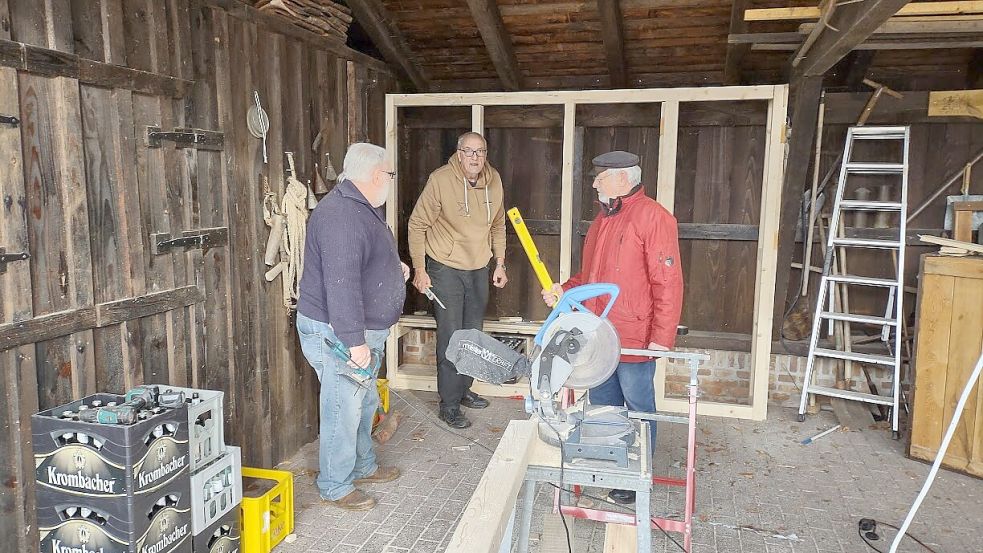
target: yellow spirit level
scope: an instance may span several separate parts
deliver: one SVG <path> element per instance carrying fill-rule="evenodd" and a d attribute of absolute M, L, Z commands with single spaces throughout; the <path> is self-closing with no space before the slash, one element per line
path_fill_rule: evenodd
<path fill-rule="evenodd" d="M 554 284 L 545 265 L 540 258 L 540 255 L 536 246 L 517 207 L 507 211 L 507 215 L 514 229 L 540 283 L 545 290 L 550 290 Z"/>

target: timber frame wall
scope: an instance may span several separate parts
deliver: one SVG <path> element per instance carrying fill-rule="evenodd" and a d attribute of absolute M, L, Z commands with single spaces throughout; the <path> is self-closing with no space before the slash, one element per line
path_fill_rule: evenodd
<path fill-rule="evenodd" d="M 574 215 L 573 194 L 575 165 L 574 155 L 575 147 L 576 106 L 587 104 L 661 104 L 661 134 L 658 157 L 657 200 L 672 212 L 674 204 L 678 126 L 680 103 L 742 101 L 754 100 L 767 102 L 765 153 L 763 167 L 752 339 L 752 359 L 750 405 L 703 402 L 699 406 L 701 414 L 763 420 L 767 416 L 768 382 L 775 295 L 778 230 L 783 179 L 788 88 L 785 84 L 760 86 L 557 92 L 390 94 L 386 96 L 386 149 L 397 173 L 397 181 L 387 202 L 387 221 L 399 238 L 397 219 L 399 181 L 398 108 L 442 106 L 471 106 L 471 129 L 483 134 L 485 106 L 560 105 L 564 109 L 562 149 L 559 283 L 571 277 L 575 227 L 580 217 Z M 387 342 L 387 376 L 398 386 L 399 341 L 404 325 L 398 322 Z M 687 410 L 687 401 L 665 397 L 665 364 L 660 362 L 656 380 L 657 403 L 661 410 L 680 412 Z"/>
<path fill-rule="evenodd" d="M 339 170 L 348 143 L 365 140 L 382 141 L 384 93 L 397 89 L 387 65 L 334 41 L 308 33 L 232 0 L 0 0 L 0 115 L 18 117 L 19 125 L 0 124 L 0 246 L 8 253 L 28 252 L 30 259 L 10 262 L 0 274 L 0 449 L 0 551 L 36 552 L 30 416 L 35 412 L 98 391 L 120 392 L 141 383 L 167 383 L 225 391 L 226 441 L 243 447 L 244 464 L 271 467 L 317 436 L 317 380 L 303 358 L 281 296 L 280 279 L 266 283 L 262 259 L 268 230 L 261 215 L 265 177 L 274 192 L 283 192 L 284 151 L 294 151 L 299 172 L 305 180 L 328 151 Z M 151 253 L 150 234 L 205 230 L 215 239 L 213 247 L 169 250 L 158 256 Z M 262 143 L 247 132 L 244 119 L 255 89 L 270 117 L 269 164 L 262 163 Z M 163 141 L 159 148 L 148 144 L 147 127 L 202 129 L 205 143 Z M 320 150 L 312 152 L 312 139 L 321 131 Z"/>

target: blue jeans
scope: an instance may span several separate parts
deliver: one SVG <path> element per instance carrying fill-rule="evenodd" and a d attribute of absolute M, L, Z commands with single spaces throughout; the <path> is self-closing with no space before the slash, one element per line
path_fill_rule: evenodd
<path fill-rule="evenodd" d="M 378 468 L 371 435 L 373 420 L 380 402 L 375 381 L 366 381 L 361 388 L 340 374 L 348 374 L 352 369 L 329 349 L 323 339 L 339 342 L 330 325 L 297 313 L 297 328 L 304 355 L 316 372 L 320 382 L 320 414 L 319 475 L 316 482 L 322 497 L 331 500 L 338 500 L 355 490 L 354 480 L 372 475 Z M 381 353 L 390 331 L 386 330 L 366 330 L 366 344 L 373 350 Z"/>
<path fill-rule="evenodd" d="M 591 405 L 627 406 L 629 410 L 650 413 L 656 413 L 654 381 L 656 366 L 655 360 L 635 363 L 620 362 L 614 374 L 603 383 L 589 390 L 589 401 Z M 650 450 L 654 452 L 657 428 L 655 421 L 650 421 Z"/>

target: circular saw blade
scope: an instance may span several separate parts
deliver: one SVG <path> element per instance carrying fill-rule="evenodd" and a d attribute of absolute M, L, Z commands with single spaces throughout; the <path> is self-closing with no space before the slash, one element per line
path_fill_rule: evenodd
<path fill-rule="evenodd" d="M 550 326 L 544 337 L 544 343 L 548 343 L 557 332 L 578 329 L 582 334 L 577 338 L 581 346 L 580 351 L 568 357 L 573 371 L 563 385 L 568 388 L 585 389 L 597 386 L 606 381 L 614 372 L 620 360 L 620 341 L 612 324 L 607 320 L 586 312 L 573 312 L 560 315 Z"/>

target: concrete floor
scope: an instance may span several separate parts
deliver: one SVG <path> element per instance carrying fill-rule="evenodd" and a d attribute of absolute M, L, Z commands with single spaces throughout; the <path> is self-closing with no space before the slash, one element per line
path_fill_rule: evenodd
<path fill-rule="evenodd" d="M 699 429 L 697 516 L 694 533 L 694 552 L 871 552 L 858 535 L 857 521 L 863 517 L 899 525 L 928 472 L 928 465 L 905 458 L 904 443 L 891 440 L 889 429 L 834 433 L 806 447 L 799 441 L 835 424 L 834 415 L 824 412 L 798 424 L 794 411 L 772 405 L 767 422 L 758 423 L 703 417 Z M 442 552 L 491 454 L 435 427 L 436 394 L 402 392 L 408 403 L 394 398 L 394 406 L 404 416 L 393 439 L 378 450 L 383 463 L 399 466 L 405 474 L 395 482 L 366 488 L 380 503 L 367 513 L 349 513 L 319 503 L 314 481 L 317 470 L 317 443 L 310 444 L 282 467 L 295 472 L 296 541 L 278 546 L 276 553 L 311 552 Z M 983 553 L 983 481 L 942 470 L 909 532 L 940 553 Z M 463 434 L 493 449 L 510 418 L 525 418 L 520 400 L 493 399 L 490 409 L 468 412 L 475 424 Z M 557 526 L 550 513 L 551 489 L 540 486 L 532 529 L 531 552 L 567 551 L 565 539 L 549 530 Z M 664 423 L 660 426 L 655 473 L 681 476 L 685 454 L 685 428 Z M 599 553 L 603 550 L 604 528 L 598 523 L 577 519 L 571 533 L 575 552 Z M 662 488 L 653 493 L 652 514 L 682 517 L 682 490 Z M 680 550 L 662 535 L 655 536 L 655 551 L 671 552 Z M 887 529 L 875 546 L 886 553 L 894 532 Z M 929 551 L 907 539 L 900 550 L 910 552 Z"/>

